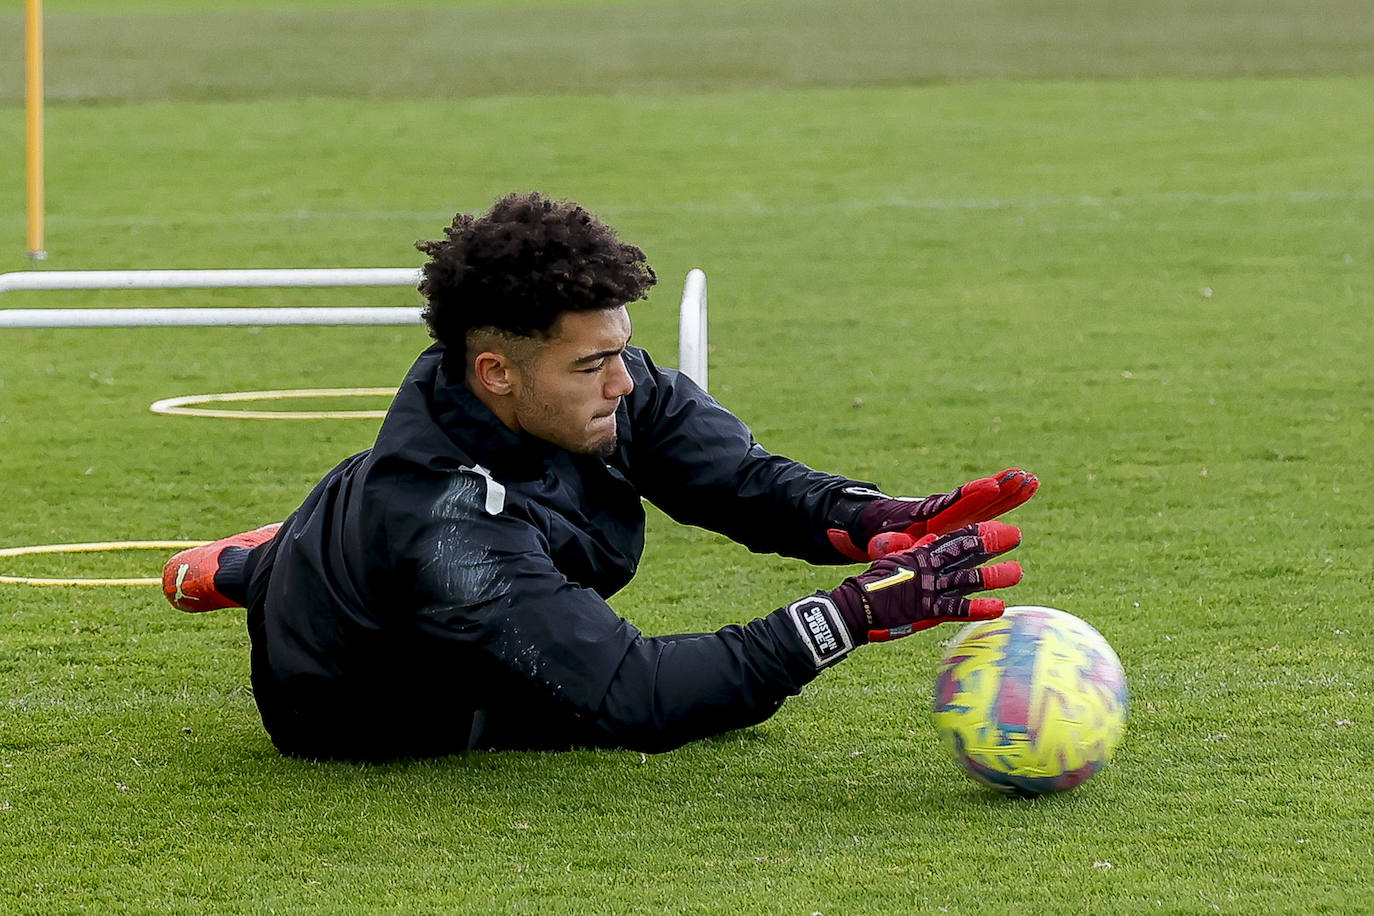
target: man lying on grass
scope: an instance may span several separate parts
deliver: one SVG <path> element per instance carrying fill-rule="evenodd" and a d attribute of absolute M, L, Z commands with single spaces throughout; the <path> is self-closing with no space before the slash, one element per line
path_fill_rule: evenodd
<path fill-rule="evenodd" d="M 867 484 L 819 472 L 759 448 L 747 427 L 686 377 L 633 346 L 627 304 L 643 298 L 656 279 L 642 252 L 579 206 L 530 194 L 508 196 L 479 218 L 458 214 L 442 240 L 421 243 L 426 321 L 434 340 L 405 377 L 372 448 L 338 464 L 286 521 L 178 553 L 166 565 L 162 586 L 172 604 L 185 612 L 247 606 L 253 688 L 265 727 L 281 752 L 298 756 L 367 759 L 444 754 L 470 749 L 613 747 L 658 751 L 765 720 L 818 674 L 864 643 L 892 639 L 942 622 L 995 618 L 1005 603 L 969 594 L 1016 584 L 1022 571 L 1015 561 L 984 564 L 1020 543 L 1018 528 L 990 520 L 1033 496 L 1037 478 L 1015 468 L 921 500 L 888 498 Z M 715 530 L 750 548 L 824 564 L 873 562 L 867 571 L 744 624 L 710 633 L 646 637 L 605 603 L 633 577 L 644 547 L 644 498 L 680 522 Z"/>

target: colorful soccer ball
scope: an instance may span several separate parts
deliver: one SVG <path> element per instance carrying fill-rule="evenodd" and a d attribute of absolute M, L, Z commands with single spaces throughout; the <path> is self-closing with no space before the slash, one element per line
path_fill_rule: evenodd
<path fill-rule="evenodd" d="M 1067 790 L 1091 778 L 1110 760 L 1122 736 L 1128 713 L 1128 695 L 1123 669 L 1113 649 L 1093 627 L 1069 613 L 1048 607 L 1021 606 L 1008 608 L 1001 618 L 969 624 L 958 634 L 941 661 L 935 687 L 934 720 L 938 732 L 964 770 L 976 780 L 1007 793 L 1031 795 Z"/>

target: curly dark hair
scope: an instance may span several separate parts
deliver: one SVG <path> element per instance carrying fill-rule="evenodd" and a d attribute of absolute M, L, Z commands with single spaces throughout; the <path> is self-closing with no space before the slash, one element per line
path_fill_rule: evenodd
<path fill-rule="evenodd" d="M 657 279 L 640 248 L 620 241 L 613 230 L 575 202 L 553 200 L 537 192 L 511 194 L 497 201 L 486 214 L 476 217 L 460 213 L 444 231 L 444 240 L 417 242 L 415 248 L 429 256 L 419 288 L 428 303 L 422 315 L 432 337 L 446 345 L 451 355 L 463 356 L 468 331 L 483 328 L 521 337 L 543 338 L 563 311 L 615 308 L 643 298 Z"/>

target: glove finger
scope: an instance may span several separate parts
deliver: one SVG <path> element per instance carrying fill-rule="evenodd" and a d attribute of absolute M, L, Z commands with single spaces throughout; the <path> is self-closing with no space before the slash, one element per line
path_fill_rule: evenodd
<path fill-rule="evenodd" d="M 954 531 L 969 524 L 993 519 L 1023 503 L 1032 497 L 1038 488 L 1038 478 L 1019 468 L 1010 468 L 994 476 L 975 480 L 954 491 L 958 497 L 951 505 L 922 524 L 914 525 L 907 529 L 908 533 L 919 534 L 913 528 L 922 529 L 919 533 L 930 532 L 941 534 Z"/>
<path fill-rule="evenodd" d="M 876 535 L 870 539 L 868 546 L 868 559 L 873 560 L 878 560 L 890 554 L 909 550 L 917 544 L 916 539 L 904 532 L 894 531 Z"/>
<path fill-rule="evenodd" d="M 1020 582 L 1023 575 L 1022 567 L 1015 561 L 1007 561 L 996 564 L 956 570 L 950 575 L 937 580 L 937 589 L 963 596 L 979 591 L 1010 587 Z"/>
<path fill-rule="evenodd" d="M 840 529 L 827 529 L 827 537 L 833 547 L 846 558 L 856 562 L 867 562 L 870 558 L 855 545 L 849 533 Z"/>
<path fill-rule="evenodd" d="M 984 562 L 992 557 L 1015 548 L 1021 542 L 1020 528 L 1000 522 L 986 521 L 957 530 L 938 539 L 927 548 L 932 563 L 937 570 L 947 572 L 972 566 Z"/>
<path fill-rule="evenodd" d="M 961 622 L 991 619 L 1001 616 L 1005 609 L 1005 602 L 998 599 L 977 598 L 969 599 L 948 595 L 936 599 L 932 605 L 934 616 L 883 629 L 870 629 L 867 633 L 868 642 L 882 642 L 895 640 L 946 622 Z"/>
<path fill-rule="evenodd" d="M 1035 475 L 1013 468 L 999 477 L 999 498 L 988 507 L 987 519 L 995 518 L 1013 509 L 1029 500 L 1038 491 L 1039 481 Z"/>
<path fill-rule="evenodd" d="M 917 624 L 918 629 L 923 624 L 928 627 L 942 622 L 992 619 L 1001 616 L 1005 609 L 1005 602 L 999 599 L 981 598 L 970 599 L 952 596 L 943 596 L 934 602 L 934 609 L 937 615 L 935 619 Z"/>
<path fill-rule="evenodd" d="M 969 604 L 968 615 L 968 620 L 982 620 L 993 619 L 1001 616 L 1007 607 L 1003 600 L 986 598 L 967 599 Z"/>
<path fill-rule="evenodd" d="M 987 477 L 968 482 L 952 492 L 957 497 L 950 505 L 927 520 L 914 524 L 906 529 L 907 533 L 917 537 L 927 533 L 942 534 L 951 532 L 975 522 L 991 518 L 987 513 L 989 507 L 1002 499 L 1001 487 L 997 478 Z"/>

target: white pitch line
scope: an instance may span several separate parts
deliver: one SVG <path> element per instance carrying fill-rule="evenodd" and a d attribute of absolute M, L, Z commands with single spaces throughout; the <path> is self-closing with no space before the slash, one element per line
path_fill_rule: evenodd
<path fill-rule="evenodd" d="M 175 550 L 198 546 L 208 541 L 114 541 L 65 544 L 34 545 L 0 548 L 0 558 L 32 555 L 98 552 L 111 552 L 142 549 Z M 107 586 L 151 586 L 160 584 L 161 579 L 149 577 L 129 578 L 67 578 L 0 575 L 0 584 L 14 584 L 45 587 L 54 586 L 75 586 L 84 587 Z"/>
<path fill-rule="evenodd" d="M 387 410 L 286 411 L 248 410 L 203 408 L 192 406 L 207 403 L 245 402 L 342 397 L 395 397 L 397 388 L 375 387 L 371 388 L 300 389 L 287 390 L 241 391 L 211 394 L 179 396 L 159 400 L 150 405 L 149 410 L 154 414 L 232 419 L 277 420 L 356 419 L 380 419 L 385 417 Z"/>

